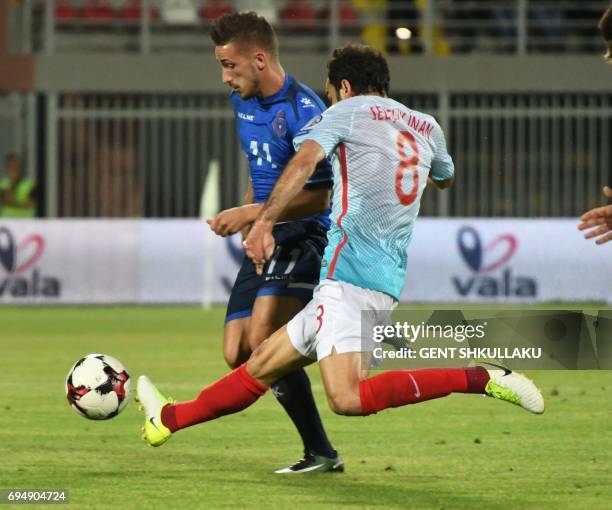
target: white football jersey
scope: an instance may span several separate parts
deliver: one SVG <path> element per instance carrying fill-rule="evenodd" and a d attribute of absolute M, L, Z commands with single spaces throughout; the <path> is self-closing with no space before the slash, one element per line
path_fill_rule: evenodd
<path fill-rule="evenodd" d="M 444 180 L 453 176 L 454 168 L 441 128 L 432 116 L 410 109 L 393 99 L 370 95 L 361 95 L 338 102 L 304 127 L 294 139 L 296 151 L 306 139 L 316 141 L 332 159 L 334 176 L 332 215 L 332 225 L 328 233 L 328 245 L 325 251 L 321 279 L 330 278 L 386 293 L 398 300 L 404 287 L 407 262 L 407 249 L 419 209 L 421 196 L 429 174 L 435 180 Z"/>

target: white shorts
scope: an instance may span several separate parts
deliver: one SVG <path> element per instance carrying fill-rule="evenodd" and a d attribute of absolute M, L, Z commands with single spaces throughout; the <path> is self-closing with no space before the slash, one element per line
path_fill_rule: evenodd
<path fill-rule="evenodd" d="M 391 313 L 397 304 L 393 298 L 386 294 L 373 290 L 361 288 L 345 282 L 325 279 L 314 290 L 313 298 L 287 325 L 288 336 L 295 349 L 303 355 L 310 358 L 320 360 L 330 355 L 334 347 L 337 354 L 352 352 L 370 352 L 378 345 L 371 340 L 371 332 L 374 325 L 388 325 Z M 362 331 L 370 331 L 370 334 L 362 335 Z"/>

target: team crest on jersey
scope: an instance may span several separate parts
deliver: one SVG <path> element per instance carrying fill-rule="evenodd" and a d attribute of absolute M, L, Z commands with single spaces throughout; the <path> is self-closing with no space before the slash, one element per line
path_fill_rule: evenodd
<path fill-rule="evenodd" d="M 285 111 L 279 110 L 276 115 L 272 123 L 272 128 L 275 135 L 280 138 L 284 138 L 287 132 L 287 124 Z"/>

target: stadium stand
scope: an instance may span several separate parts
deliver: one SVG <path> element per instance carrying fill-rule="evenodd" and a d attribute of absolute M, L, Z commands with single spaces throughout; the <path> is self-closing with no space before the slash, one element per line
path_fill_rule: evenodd
<path fill-rule="evenodd" d="M 597 51 L 599 43 L 596 22 L 607 2 L 603 0 L 568 1 L 532 0 L 525 2 L 526 9 L 521 13 L 520 3 L 508 0 L 495 1 L 487 0 L 380 0 L 376 2 L 365 2 L 361 0 L 338 0 L 338 28 L 340 37 L 361 38 L 370 41 L 367 34 L 376 32 L 376 11 L 383 13 L 386 36 L 381 48 L 392 52 L 471 53 L 588 53 Z M 172 33 L 176 25 L 184 25 L 185 32 L 174 36 L 181 39 L 184 49 L 200 48 L 194 40 L 200 38 L 200 29 L 222 14 L 238 10 L 263 9 L 281 35 L 296 37 L 296 44 L 286 44 L 288 49 L 308 48 L 322 50 L 332 24 L 330 3 L 319 0 L 281 0 L 259 3 L 255 0 L 149 0 L 149 16 L 153 29 L 160 38 L 158 47 L 169 46 L 175 48 L 175 41 L 164 41 L 167 32 Z M 76 49 L 87 46 L 88 41 L 78 39 L 79 29 L 91 36 L 91 26 L 117 28 L 107 35 L 118 39 L 131 33 L 127 25 L 142 20 L 143 0 L 56 0 L 54 10 L 55 37 L 58 48 Z M 409 41 L 398 41 L 395 30 L 400 27 L 408 28 L 412 33 Z M 40 18 L 44 15 L 43 2 L 34 2 L 36 15 Z M 125 49 L 125 44 L 114 45 L 109 40 L 106 48 Z M 40 19 L 37 25 L 40 30 L 43 25 Z M 92 43 L 99 46 L 100 41 L 94 39 Z M 123 26 L 126 34 L 120 33 Z"/>

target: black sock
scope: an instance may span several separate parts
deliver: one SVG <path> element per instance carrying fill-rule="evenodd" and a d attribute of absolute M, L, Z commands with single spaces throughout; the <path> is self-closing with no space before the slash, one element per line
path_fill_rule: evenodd
<path fill-rule="evenodd" d="M 310 382 L 304 369 L 299 369 L 278 380 L 271 388 L 274 394 L 294 423 L 303 441 L 305 451 L 328 457 L 334 457 L 338 454 L 333 448 L 327 437 L 320 418 L 312 393 Z"/>

